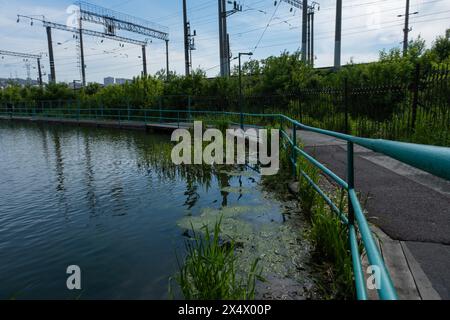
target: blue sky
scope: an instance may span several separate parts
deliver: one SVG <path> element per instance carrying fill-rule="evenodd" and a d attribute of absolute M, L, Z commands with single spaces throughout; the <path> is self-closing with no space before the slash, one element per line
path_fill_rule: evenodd
<path fill-rule="evenodd" d="M 228 19 L 231 50 L 235 56 L 238 52 L 254 51 L 254 59 L 261 59 L 271 55 L 279 55 L 283 50 L 294 51 L 300 47 L 301 13 L 297 10 L 290 11 L 291 7 L 284 2 L 275 7 L 273 0 L 241 0 L 245 12 L 235 14 Z M 403 38 L 403 19 L 396 16 L 404 13 L 405 0 L 344 0 L 342 62 L 365 62 L 377 59 L 379 50 L 400 46 Z M 0 49 L 32 53 L 47 53 L 46 30 L 36 21 L 32 27 L 26 20 L 16 24 L 16 14 L 43 15 L 49 20 L 65 24 L 69 16 L 66 9 L 74 2 L 65 0 L 42 0 L 38 1 L 24 0 L 12 1 L 0 0 Z M 170 67 L 180 74 L 184 72 L 182 0 L 93 0 L 89 2 L 148 20 L 168 27 L 170 35 Z M 103 78 L 107 76 L 130 78 L 141 73 L 141 48 L 127 43 L 122 49 L 117 42 L 106 40 L 102 43 L 97 38 L 85 37 L 86 72 L 88 82 L 103 82 Z M 196 44 L 198 49 L 193 53 L 193 66 L 207 70 L 208 76 L 215 76 L 219 71 L 218 17 L 217 0 L 188 0 L 188 13 L 192 28 L 197 30 Z M 421 12 L 411 18 L 411 37 L 416 37 L 420 34 L 430 45 L 437 35 L 444 33 L 446 28 L 450 28 L 450 0 L 411 0 L 412 10 Z M 321 7 L 316 16 L 316 66 L 328 66 L 333 64 L 335 10 L 336 0 L 319 0 Z M 55 53 L 57 80 L 68 82 L 81 78 L 77 60 L 77 44 L 70 33 L 54 30 L 53 35 Z M 163 41 L 153 40 L 148 49 L 147 57 L 150 74 L 165 67 L 165 45 Z M 4 57 L 0 62 L 0 77 L 26 77 L 25 63 L 20 58 Z M 45 56 L 43 62 L 45 73 L 49 71 L 48 60 Z M 37 78 L 37 69 L 31 69 L 31 78 Z M 122 34 L 138 39 L 143 39 L 137 35 Z M 88 28 L 99 30 L 94 24 Z M 262 35 L 268 24 L 266 32 Z"/>

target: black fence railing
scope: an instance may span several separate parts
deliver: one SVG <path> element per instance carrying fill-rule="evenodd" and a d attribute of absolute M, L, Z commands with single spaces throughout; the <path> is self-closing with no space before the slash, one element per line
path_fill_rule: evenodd
<path fill-rule="evenodd" d="M 198 96 L 178 95 L 153 97 L 142 103 L 127 97 L 111 99 L 101 99 L 88 96 L 79 100 L 0 101 L 0 113 L 4 115 L 24 110 L 28 114 L 37 116 L 50 113 L 55 116 L 60 110 L 69 108 L 84 118 L 109 115 L 116 116 L 120 112 L 120 116 L 126 118 L 127 110 L 133 110 L 134 115 L 139 109 L 144 117 L 145 110 L 151 110 L 152 115 L 158 113 L 153 110 L 188 110 L 222 111 L 239 112 L 242 108 L 243 112 L 265 114 L 282 113 L 307 125 L 364 137 L 381 138 L 437 145 L 450 146 L 450 80 L 448 68 L 421 70 L 418 66 L 413 78 L 406 83 L 361 87 L 352 87 L 346 83 L 338 88 L 300 89 L 296 94 L 245 96 L 241 99 L 237 96 Z"/>

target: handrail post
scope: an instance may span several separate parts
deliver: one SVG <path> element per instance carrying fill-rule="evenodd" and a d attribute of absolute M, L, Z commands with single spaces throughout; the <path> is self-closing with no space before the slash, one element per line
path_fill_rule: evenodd
<path fill-rule="evenodd" d="M 354 189 L 354 146 L 353 142 L 347 142 L 347 178 L 348 188 L 349 190 Z M 349 224 L 354 225 L 354 213 L 352 203 L 350 199 L 350 197 L 348 197 L 348 214 Z"/>
<path fill-rule="evenodd" d="M 358 249 L 358 244 L 355 225 L 355 216 L 354 209 L 350 195 L 350 190 L 354 191 L 354 146 L 353 142 L 347 141 L 347 166 L 348 200 L 348 237 L 349 245 L 352 257 L 353 270 L 355 282 L 356 294 L 358 299 L 363 300 L 367 300 L 367 292 L 366 287 L 364 283 L 364 278 L 362 270 L 361 262 L 360 253 Z"/>

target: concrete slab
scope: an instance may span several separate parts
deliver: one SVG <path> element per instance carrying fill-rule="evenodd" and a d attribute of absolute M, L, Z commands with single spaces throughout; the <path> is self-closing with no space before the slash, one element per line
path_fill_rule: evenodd
<path fill-rule="evenodd" d="M 446 300 L 450 300 L 450 246 L 441 244 L 421 242 L 403 241 L 404 244 L 416 261 L 432 284 L 432 286 L 442 299 Z"/>
<path fill-rule="evenodd" d="M 387 267 L 390 272 L 394 286 L 396 289 L 400 300 L 441 300 L 440 296 L 434 288 L 430 280 L 414 257 L 406 246 L 405 242 L 392 239 L 380 229 L 375 226 L 371 225 L 375 241 L 381 253 Z M 376 290 L 368 290 L 369 300 L 379 300 L 378 295 Z M 369 263 L 367 258 L 364 254 L 362 257 L 362 264 L 363 270 L 367 270 Z M 365 274 L 367 282 L 369 274 Z"/>
<path fill-rule="evenodd" d="M 412 274 L 414 278 L 415 283 L 421 299 L 424 300 L 441 300 L 441 297 L 433 287 L 429 279 L 423 270 L 420 265 L 416 260 L 405 242 L 400 241 L 400 243 Z"/>
<path fill-rule="evenodd" d="M 389 271 L 395 288 L 397 292 L 399 299 L 404 300 L 420 300 L 421 298 L 415 282 L 414 277 L 410 269 L 405 255 L 400 242 L 392 239 L 379 229 L 373 226 L 372 229 L 379 241 L 380 249 L 382 256 Z"/>

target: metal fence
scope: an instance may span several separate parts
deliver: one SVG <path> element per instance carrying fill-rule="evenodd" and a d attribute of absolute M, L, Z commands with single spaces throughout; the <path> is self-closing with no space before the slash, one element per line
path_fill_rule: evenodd
<path fill-rule="evenodd" d="M 343 86 L 332 88 L 300 89 L 294 94 L 251 96 L 209 96 L 199 96 L 177 95 L 157 97 L 146 100 L 145 104 L 138 103 L 127 97 L 106 99 L 86 96 L 80 100 L 66 101 L 60 100 L 42 101 L 0 101 L 0 113 L 20 113 L 49 116 L 58 114 L 58 110 L 69 110 L 81 117 L 111 116 L 115 117 L 119 116 L 125 120 L 128 113 L 137 113 L 144 118 L 146 112 L 152 118 L 157 110 L 202 110 L 228 112 L 239 112 L 242 107 L 243 112 L 261 114 L 282 113 L 307 125 L 329 130 L 356 135 L 361 137 L 380 138 L 435 145 L 450 146 L 450 85 L 449 69 L 442 67 L 437 69 L 421 70 L 418 65 L 413 76 L 408 82 L 389 80 L 377 86 L 353 87 L 344 82 Z M 171 118 L 177 116 L 173 113 Z"/>

